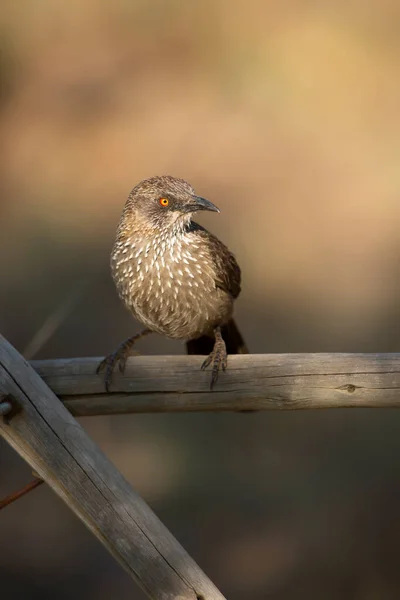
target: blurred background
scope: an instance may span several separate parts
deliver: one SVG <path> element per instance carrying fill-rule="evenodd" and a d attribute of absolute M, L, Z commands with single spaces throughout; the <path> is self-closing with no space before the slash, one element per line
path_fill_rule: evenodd
<path fill-rule="evenodd" d="M 198 193 L 220 206 L 221 215 L 201 215 L 201 223 L 220 236 L 235 253 L 243 270 L 243 292 L 237 304 L 236 318 L 252 352 L 400 351 L 400 110 L 400 4 L 394 0 L 263 1 L 99 0 L 56 2 L 3 2 L 0 11 L 0 273 L 0 331 L 26 357 L 103 356 L 139 328 L 118 300 L 109 273 L 108 258 L 119 216 L 131 187 L 145 177 L 167 173 L 190 180 Z M 359 410 L 288 413 L 153 415 L 82 419 L 83 425 L 229 600 L 383 600 L 400 598 L 400 416 L 397 411 Z M 144 598 L 142 593 L 85 528 L 44 485 L 0 514 L 1 593 L 4 600 Z M 30 469 L 4 443 L 0 443 L 0 497 L 30 481 Z M 148 354 L 182 353 L 183 345 L 151 335 L 139 349 Z M 36 343 L 34 337 L 49 317 L 56 328 L 47 344 Z"/>

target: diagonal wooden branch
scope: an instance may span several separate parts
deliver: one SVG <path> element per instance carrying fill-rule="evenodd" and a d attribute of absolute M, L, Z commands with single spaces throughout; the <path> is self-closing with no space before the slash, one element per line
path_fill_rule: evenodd
<path fill-rule="evenodd" d="M 209 372 L 200 372 L 201 356 L 139 356 L 130 358 L 127 363 L 125 375 L 115 372 L 110 394 L 105 392 L 103 378 L 95 373 L 101 358 L 81 358 L 35 361 L 31 363 L 49 386 L 63 401 L 72 414 L 79 416 L 126 413 L 198 411 L 230 411 L 359 407 L 400 407 L 400 354 L 278 354 L 274 355 L 244 355 L 230 356 L 227 371 L 221 374 L 213 391 L 209 390 Z"/>
<path fill-rule="evenodd" d="M 150 598 L 161 600 L 223 600 L 223 596 L 189 556 L 141 498 L 134 491 L 114 466 L 104 455 L 29 364 L 5 339 L 0 336 L 0 394 L 10 394 L 13 410 L 10 416 L 0 417 L 0 433 L 81 519 L 141 586 Z"/>

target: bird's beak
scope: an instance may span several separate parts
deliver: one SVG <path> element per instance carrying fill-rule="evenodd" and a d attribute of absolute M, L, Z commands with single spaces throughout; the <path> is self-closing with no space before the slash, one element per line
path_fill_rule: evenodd
<path fill-rule="evenodd" d="M 205 210 L 209 211 L 218 212 L 219 214 L 220 211 L 214 204 L 207 200 L 201 197 L 197 196 L 192 196 L 191 200 L 186 206 L 186 210 L 189 212 L 193 212 L 201 210 Z"/>

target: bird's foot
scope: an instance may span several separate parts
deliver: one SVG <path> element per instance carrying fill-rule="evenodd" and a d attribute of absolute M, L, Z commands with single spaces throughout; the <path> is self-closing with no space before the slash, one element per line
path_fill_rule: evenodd
<path fill-rule="evenodd" d="M 215 329 L 215 341 L 214 346 L 212 351 L 202 364 L 201 369 L 204 370 L 212 363 L 212 373 L 211 380 L 210 389 L 211 391 L 218 378 L 219 372 L 221 368 L 225 372 L 227 365 L 227 355 L 226 346 L 221 334 L 220 328 Z"/>
<path fill-rule="evenodd" d="M 123 343 L 114 352 L 104 358 L 98 366 L 95 373 L 99 374 L 103 371 L 105 371 L 104 381 L 105 385 L 106 391 L 109 392 L 109 388 L 111 384 L 113 372 L 117 364 L 121 373 L 123 373 L 125 369 L 127 359 L 130 353 L 130 348 L 126 349 Z"/>
<path fill-rule="evenodd" d="M 123 374 L 125 370 L 127 358 L 132 354 L 131 349 L 133 345 L 137 340 L 152 332 L 149 330 L 144 330 L 144 331 L 129 338 L 119 345 L 117 349 L 112 353 L 104 358 L 97 367 L 96 372 L 98 374 L 105 370 L 104 381 L 106 390 L 108 393 L 111 384 L 113 372 L 117 364 L 121 374 Z"/>

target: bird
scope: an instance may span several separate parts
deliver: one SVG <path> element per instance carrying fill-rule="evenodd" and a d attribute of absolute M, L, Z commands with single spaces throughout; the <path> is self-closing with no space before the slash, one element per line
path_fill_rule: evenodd
<path fill-rule="evenodd" d="M 220 370 L 226 370 L 228 354 L 248 353 L 247 347 L 233 318 L 233 305 L 241 290 L 241 271 L 235 257 L 219 239 L 191 218 L 201 211 L 221 212 L 213 203 L 196 194 L 192 186 L 183 179 L 167 175 L 151 177 L 140 182 L 132 189 L 125 204 L 118 226 L 110 260 L 111 272 L 119 297 L 133 316 L 146 328 L 122 342 L 115 351 L 101 361 L 96 373 L 104 372 L 105 387 L 108 392 L 116 365 L 124 373 L 127 358 L 138 340 L 154 332 L 170 338 L 185 341 L 188 354 L 208 355 L 201 366 L 202 371 L 212 364 L 210 390 L 216 384 Z"/>

